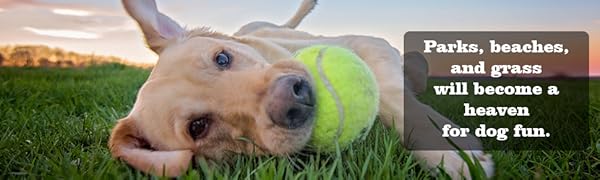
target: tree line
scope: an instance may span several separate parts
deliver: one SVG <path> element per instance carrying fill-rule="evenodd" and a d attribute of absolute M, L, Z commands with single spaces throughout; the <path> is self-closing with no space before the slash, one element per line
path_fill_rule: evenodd
<path fill-rule="evenodd" d="M 148 64 L 134 63 L 125 59 L 113 56 L 107 56 L 91 54 L 83 54 L 65 50 L 60 48 L 55 48 L 43 45 L 6 45 L 4 46 L 0 46 L 0 66 L 27 67 L 84 67 L 92 65 L 97 65 L 111 63 L 116 63 L 141 67 L 149 67 L 152 65 Z"/>

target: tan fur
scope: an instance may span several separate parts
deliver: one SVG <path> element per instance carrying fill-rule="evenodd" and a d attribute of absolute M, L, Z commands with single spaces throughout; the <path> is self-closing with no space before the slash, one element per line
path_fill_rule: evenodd
<path fill-rule="evenodd" d="M 292 54 L 299 49 L 316 44 L 327 44 L 341 46 L 351 49 L 363 59 L 375 74 L 381 92 L 380 111 L 380 118 L 387 127 L 395 128 L 401 136 L 404 131 L 404 118 L 418 119 L 422 123 L 413 141 L 417 143 L 448 143 L 443 139 L 424 142 L 419 137 L 435 135 L 436 129 L 429 121 L 428 117 L 439 123 L 452 123 L 451 121 L 417 100 L 412 91 L 406 91 L 403 75 L 403 60 L 398 50 L 382 39 L 368 36 L 351 36 L 328 37 L 316 36 L 284 27 L 261 22 L 244 26 L 233 36 L 212 32 L 205 28 L 188 31 L 168 39 L 161 38 L 159 30 L 153 29 L 154 25 L 144 18 L 139 17 L 145 13 L 135 9 L 145 2 L 138 0 L 123 0 L 129 13 L 136 19 L 145 34 L 147 42 L 159 55 L 159 60 L 145 84 L 139 91 L 137 99 L 129 116 L 119 122 L 113 130 L 109 144 L 113 156 L 124 160 L 135 168 L 152 173 L 166 171 L 165 175 L 176 176 L 187 168 L 193 153 L 200 157 L 215 160 L 226 160 L 231 154 L 274 155 L 285 155 L 297 152 L 307 143 L 311 130 L 310 126 L 292 130 L 280 128 L 274 124 L 265 111 L 265 102 L 271 98 L 269 89 L 278 77 L 291 74 L 310 78 L 303 65 L 293 60 Z M 468 168 L 455 151 L 415 151 L 416 157 L 428 167 L 433 169 L 443 161 L 445 169 L 453 178 L 468 177 Z M 211 122 L 207 137 L 195 141 L 188 135 L 187 126 L 193 118 L 198 116 L 210 116 Z M 224 50 L 231 54 L 234 59 L 231 68 L 223 71 L 215 67 L 214 56 Z M 479 160 L 489 175 L 493 174 L 493 163 L 490 157 L 479 151 L 472 151 L 473 158 Z M 421 91 L 425 82 L 412 82 L 413 86 Z M 418 76 L 426 75 L 427 69 L 409 73 Z M 304 6 L 299 14 L 307 14 L 313 7 Z M 476 138 L 464 140 L 472 144 L 480 144 Z M 409 77 L 415 81 L 423 81 L 425 77 Z M 289 22 L 298 23 L 303 19 L 296 17 Z M 316 4 L 315 0 L 307 0 L 304 5 Z M 422 62 L 417 62 L 415 67 L 424 69 Z M 404 106 L 410 109 L 411 114 L 404 114 Z M 250 139 L 251 143 L 241 139 Z M 163 170 L 159 164 L 165 165 Z"/>

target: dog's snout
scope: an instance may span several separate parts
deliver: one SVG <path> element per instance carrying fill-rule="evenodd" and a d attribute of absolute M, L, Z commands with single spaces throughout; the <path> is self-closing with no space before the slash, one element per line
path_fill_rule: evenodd
<path fill-rule="evenodd" d="M 306 124 L 312 120 L 315 102 L 312 88 L 308 81 L 304 77 L 293 75 L 289 75 L 278 78 L 271 87 L 271 92 L 267 108 L 268 113 L 271 119 L 276 125 L 290 129 L 296 129 Z"/>

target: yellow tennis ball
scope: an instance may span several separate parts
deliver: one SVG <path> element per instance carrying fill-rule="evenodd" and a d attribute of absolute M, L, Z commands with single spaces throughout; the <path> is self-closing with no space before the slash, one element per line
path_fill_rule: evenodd
<path fill-rule="evenodd" d="M 379 92 L 374 75 L 360 57 L 351 51 L 341 47 L 325 45 L 315 45 L 300 50 L 296 52 L 295 57 L 300 61 L 306 65 L 313 79 L 316 98 L 315 124 L 309 144 L 309 148 L 320 151 L 335 151 L 336 147 L 336 142 L 342 150 L 357 139 L 363 139 L 370 130 L 378 112 L 379 100 Z"/>

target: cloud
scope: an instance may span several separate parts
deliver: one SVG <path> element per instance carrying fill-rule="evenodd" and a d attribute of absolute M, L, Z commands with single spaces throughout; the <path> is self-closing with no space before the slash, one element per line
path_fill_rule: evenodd
<path fill-rule="evenodd" d="M 77 39 L 96 39 L 101 38 L 99 34 L 81 31 L 74 30 L 56 29 L 41 29 L 30 27 L 23 27 L 24 30 L 31 32 L 35 34 L 40 35 L 54 37 L 66 38 Z"/>
<path fill-rule="evenodd" d="M 5 11 L 5 9 L 1 8 L 0 8 L 0 13 L 4 11 Z"/>
<path fill-rule="evenodd" d="M 0 0 L 0 8 L 7 10 L 19 7 L 25 7 L 50 10 L 52 13 L 61 15 L 76 16 L 102 15 L 109 16 L 120 16 L 125 15 L 121 8 L 117 8 L 119 3 L 109 3 L 101 1 L 91 2 L 81 2 L 77 3 L 73 2 L 56 2 L 37 0 Z"/>
<path fill-rule="evenodd" d="M 93 14 L 89 11 L 83 10 L 70 9 L 59 8 L 55 9 L 54 9 L 51 11 L 55 14 L 70 16 L 77 16 L 84 17 L 92 15 Z"/>

